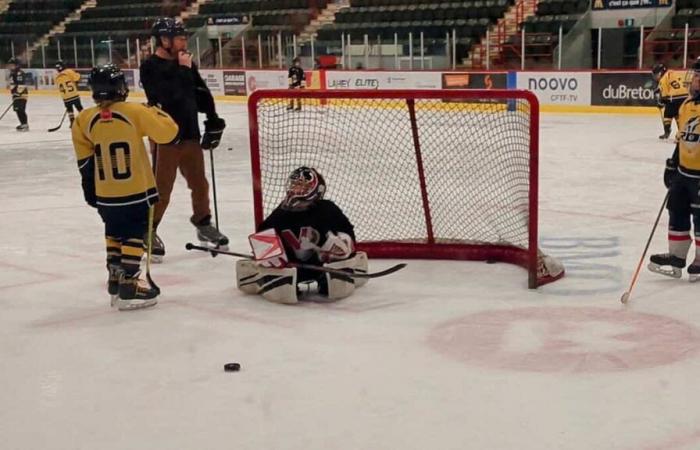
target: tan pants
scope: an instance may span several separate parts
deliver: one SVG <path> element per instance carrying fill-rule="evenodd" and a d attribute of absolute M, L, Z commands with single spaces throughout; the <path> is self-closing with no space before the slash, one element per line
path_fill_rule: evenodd
<path fill-rule="evenodd" d="M 209 199 L 209 186 L 205 173 L 203 151 L 198 140 L 188 140 L 172 145 L 157 145 L 151 142 L 151 149 L 154 154 L 155 164 L 156 185 L 159 192 L 159 200 L 154 209 L 154 221 L 156 225 L 160 223 L 168 206 L 176 177 L 178 168 L 186 181 L 191 193 L 193 215 L 190 220 L 196 224 L 206 217 L 211 215 Z"/>

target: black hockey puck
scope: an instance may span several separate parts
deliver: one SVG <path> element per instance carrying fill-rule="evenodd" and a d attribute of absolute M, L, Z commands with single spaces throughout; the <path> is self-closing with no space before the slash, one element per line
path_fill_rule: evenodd
<path fill-rule="evenodd" d="M 235 363 L 229 363 L 225 364 L 224 369 L 227 372 L 236 372 L 240 370 L 240 365 L 241 364 L 233 362 Z"/>

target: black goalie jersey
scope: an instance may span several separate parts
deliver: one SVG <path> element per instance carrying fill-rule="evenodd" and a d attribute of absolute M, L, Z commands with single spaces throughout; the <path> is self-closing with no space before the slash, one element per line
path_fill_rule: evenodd
<path fill-rule="evenodd" d="M 305 85 L 306 78 L 304 70 L 301 67 L 293 66 L 289 68 L 288 77 L 289 88 L 295 88 L 304 87 Z"/>
<path fill-rule="evenodd" d="M 355 241 L 354 227 L 339 207 L 330 200 L 320 200 L 306 210 L 300 211 L 291 211 L 278 207 L 259 225 L 258 231 L 274 228 L 282 240 L 285 248 L 286 254 L 290 262 L 301 262 L 313 264 L 321 264 L 316 249 L 323 246 L 328 232 L 338 233 L 343 232 L 351 236 Z"/>

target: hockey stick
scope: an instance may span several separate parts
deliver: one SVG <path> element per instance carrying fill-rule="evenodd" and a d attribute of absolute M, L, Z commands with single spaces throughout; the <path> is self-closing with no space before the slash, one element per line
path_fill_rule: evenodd
<path fill-rule="evenodd" d="M 151 264 L 151 258 L 153 238 L 154 212 L 154 206 L 150 205 L 148 213 L 148 223 L 147 244 L 146 267 L 146 277 L 148 282 L 154 290 L 156 290 L 159 296 L 160 294 L 160 289 L 153 280 L 151 276 L 150 268 Z"/>
<path fill-rule="evenodd" d="M 670 193 L 670 189 L 666 194 L 656 219 L 639 262 L 628 289 L 622 296 L 620 300 L 624 305 L 628 303 L 633 289 L 635 285 L 648 250 L 653 237 L 664 209 L 668 201 Z"/>
<path fill-rule="evenodd" d="M 347 272 L 343 270 L 338 270 L 310 264 L 296 263 L 287 263 L 288 267 L 311 270 L 345 276 L 349 276 L 353 278 L 377 278 L 394 273 L 406 267 L 407 263 L 401 263 L 379 272 L 369 273 L 361 273 Z M 209 252 L 214 256 L 216 254 L 220 254 L 248 259 L 254 259 L 251 255 L 226 251 L 209 248 L 195 245 L 191 243 L 187 243 L 185 247 L 188 250 L 196 250 Z"/>
<path fill-rule="evenodd" d="M 65 110 L 62 118 L 58 126 L 48 129 L 48 132 L 54 132 L 60 129 L 62 126 L 64 122 L 68 112 L 69 111 Z"/>
<path fill-rule="evenodd" d="M 216 229 L 219 230 L 218 204 L 217 199 L 217 194 L 215 176 L 214 154 L 213 149 L 209 149 L 210 155 L 211 176 L 212 180 L 212 186 L 214 209 L 215 221 Z"/>
<path fill-rule="evenodd" d="M 14 102 L 10 104 L 0 116 L 0 120 L 2 120 L 4 117 L 9 111 L 13 106 Z"/>

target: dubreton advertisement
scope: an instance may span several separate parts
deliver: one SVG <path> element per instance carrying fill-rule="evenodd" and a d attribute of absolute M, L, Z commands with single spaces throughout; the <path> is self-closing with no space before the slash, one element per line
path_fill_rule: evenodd
<path fill-rule="evenodd" d="M 536 94 L 541 104 L 552 105 L 591 105 L 591 73 L 585 72 L 519 72 L 517 75 L 517 88 L 531 91 Z"/>
<path fill-rule="evenodd" d="M 649 73 L 641 72 L 601 72 L 603 73 L 592 73 L 592 85 L 591 104 L 595 106 L 655 106 L 654 84 Z"/>

